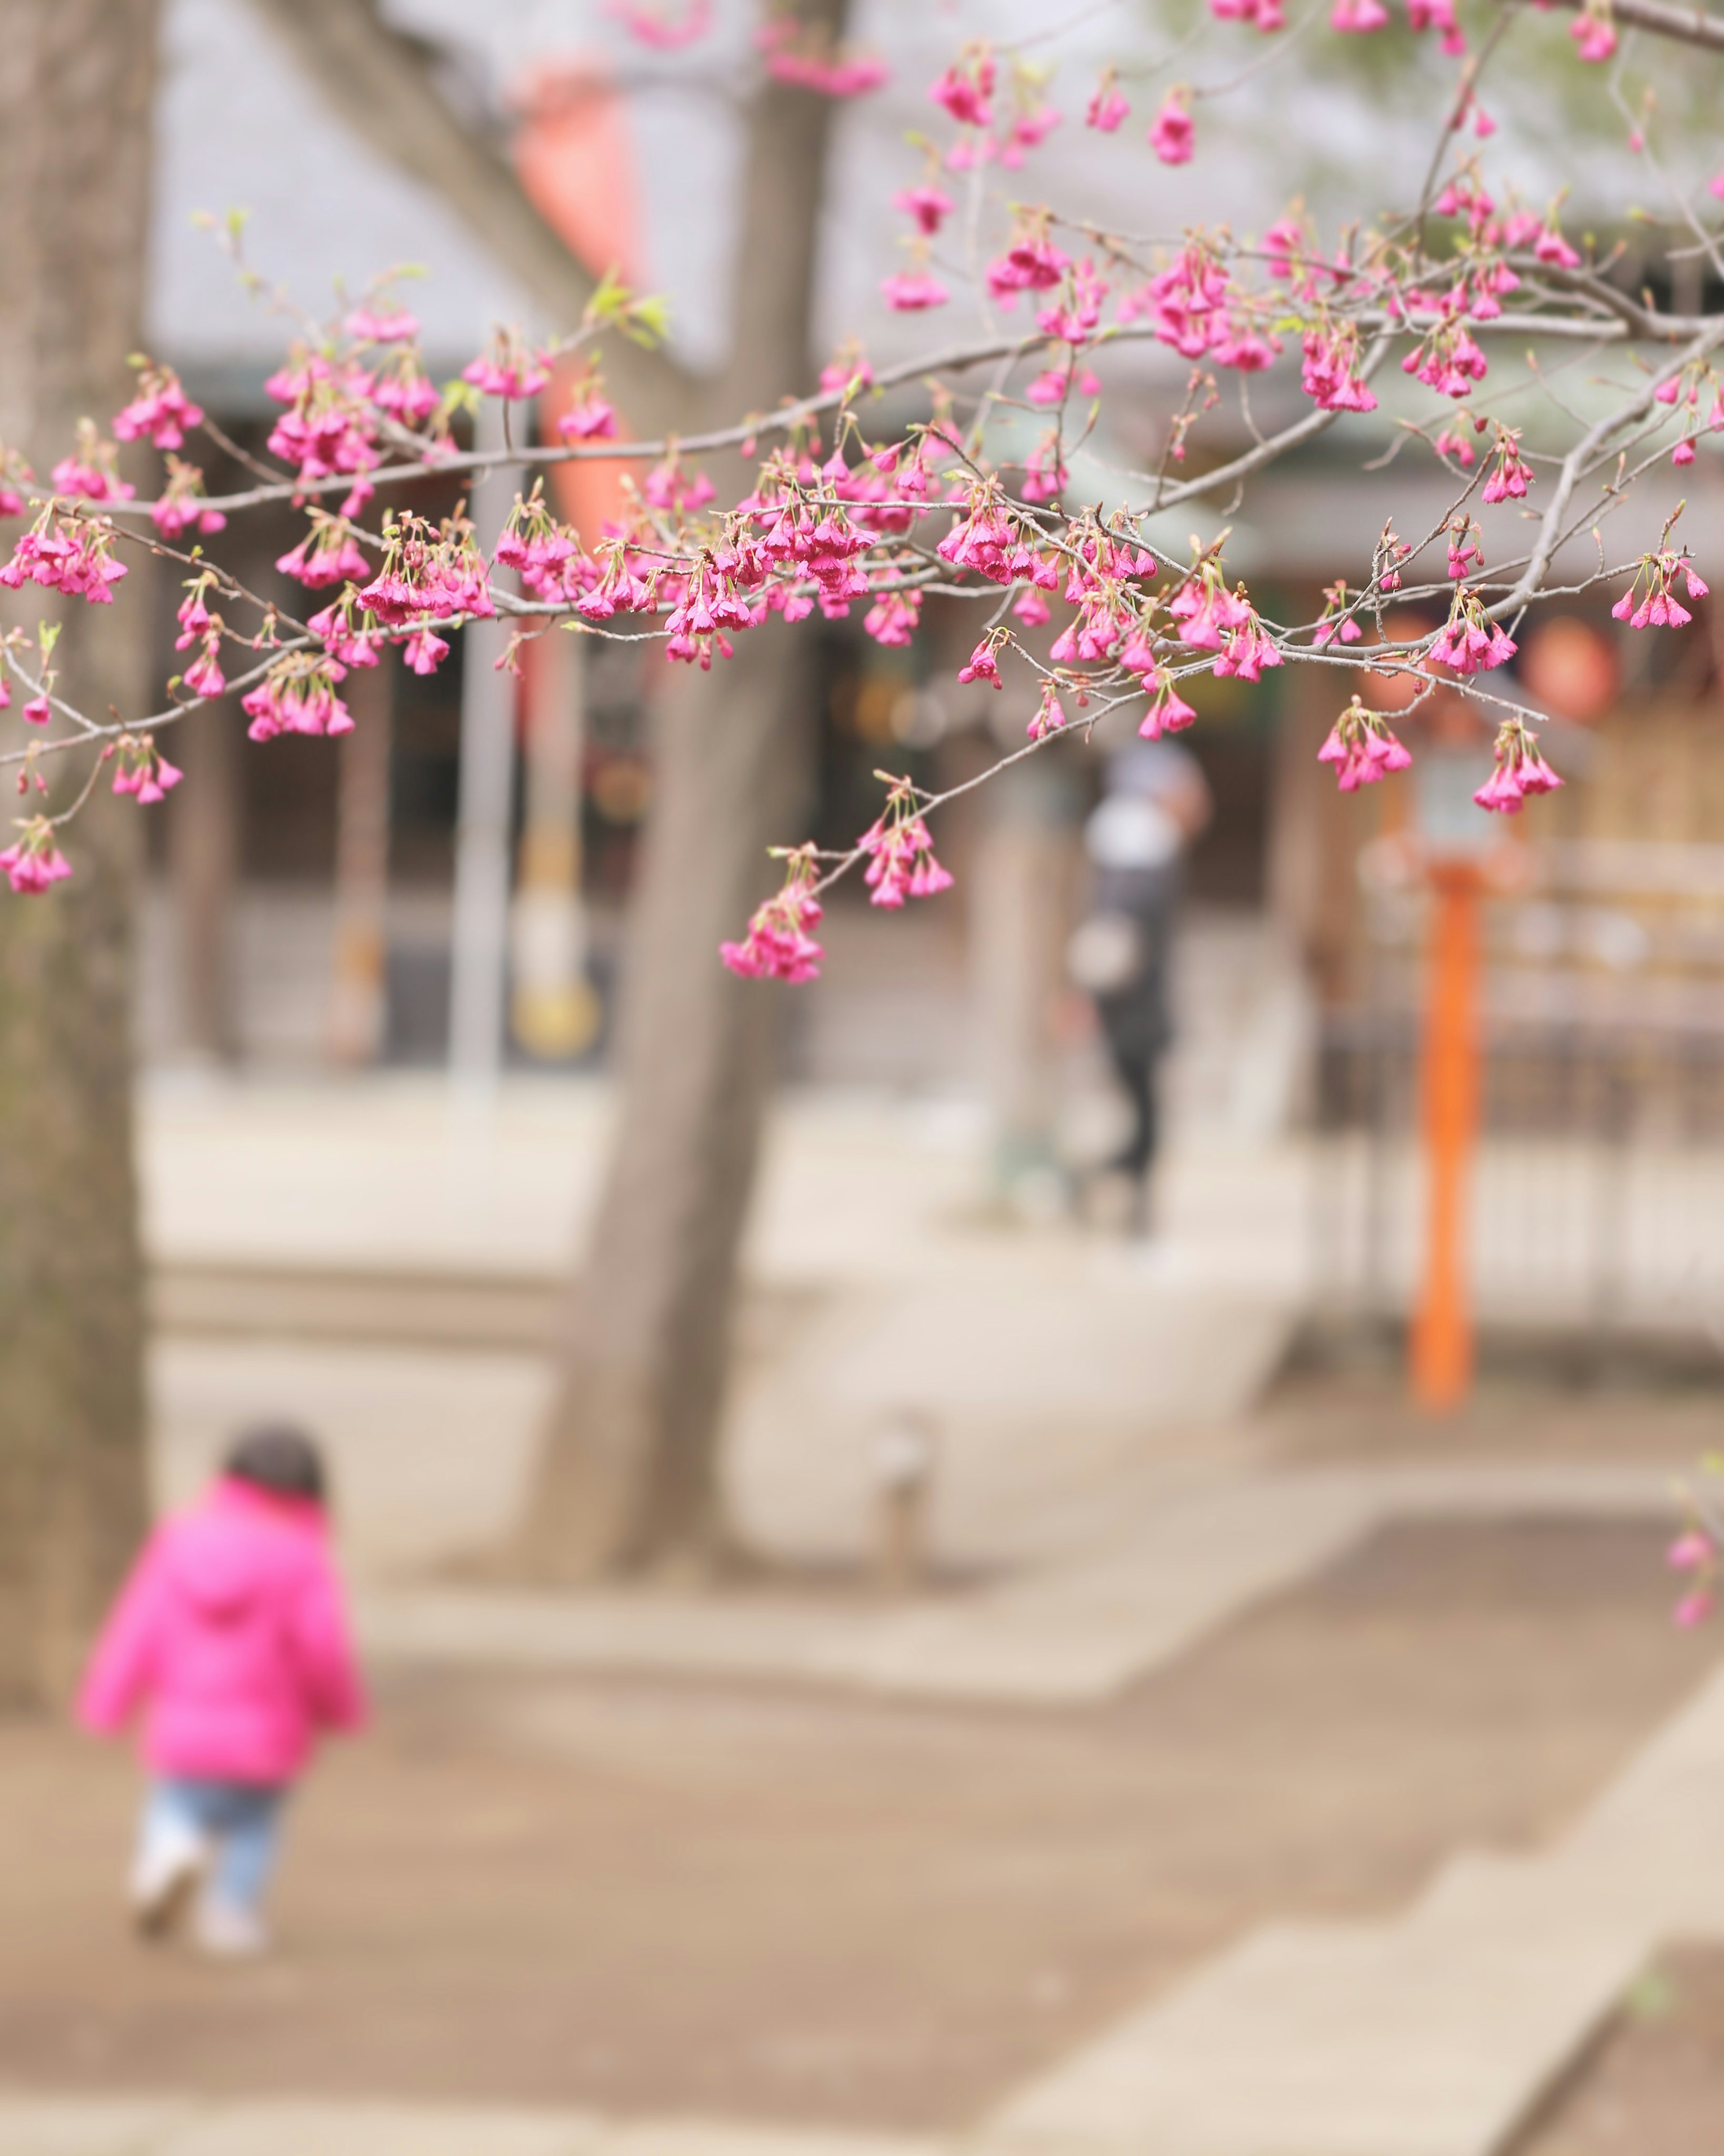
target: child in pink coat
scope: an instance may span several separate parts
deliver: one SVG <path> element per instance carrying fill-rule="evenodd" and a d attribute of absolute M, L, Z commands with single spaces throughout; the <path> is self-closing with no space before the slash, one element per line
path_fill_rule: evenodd
<path fill-rule="evenodd" d="M 142 1753 L 151 1779 L 131 1885 L 134 1914 L 147 1934 L 165 1933 L 199 1887 L 198 1943 L 213 1953 L 256 1953 L 268 1944 L 261 1907 L 276 1851 L 282 1801 L 309 1759 L 318 1731 L 357 1728 L 365 1711 L 340 1584 L 327 1544 L 322 1461 L 310 1440 L 293 1429 L 274 1425 L 250 1431 L 234 1445 L 222 1473 L 198 1507 L 162 1524 L 144 1548 L 95 1647 L 77 1701 L 78 1718 L 90 1731 L 112 1735 L 142 1709 Z"/>

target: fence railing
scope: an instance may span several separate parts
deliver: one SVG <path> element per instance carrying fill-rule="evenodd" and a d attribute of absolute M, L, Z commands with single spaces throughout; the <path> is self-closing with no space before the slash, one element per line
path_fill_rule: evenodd
<path fill-rule="evenodd" d="M 1538 1326 L 1593 1335 L 1653 1332 L 1712 1337 L 1724 1345 L 1724 848 L 1572 843 L 1530 853 L 1521 888 L 1485 907 L 1479 1140 L 1469 1179 L 1469 1265 L 1475 1315 L 1481 1325 Z M 1315 1272 L 1326 1310 L 1398 1320 L 1414 1305 L 1424 1229 L 1419 1077 L 1425 900 L 1419 889 L 1373 875 L 1368 858 L 1364 872 L 1368 948 L 1359 1001 L 1324 1021 L 1316 1076 Z"/>

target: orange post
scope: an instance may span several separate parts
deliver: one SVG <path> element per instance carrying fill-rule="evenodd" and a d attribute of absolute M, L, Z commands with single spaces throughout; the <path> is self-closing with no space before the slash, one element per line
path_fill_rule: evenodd
<path fill-rule="evenodd" d="M 1437 1412 L 1457 1406 L 1470 1389 L 1473 1339 L 1465 1253 L 1467 1185 L 1479 1106 L 1478 990 L 1478 871 L 1468 862 L 1437 862 L 1430 869 L 1434 902 L 1422 1051 L 1422 1105 L 1428 1178 L 1425 1265 L 1411 1341 L 1411 1386 L 1418 1404 Z"/>

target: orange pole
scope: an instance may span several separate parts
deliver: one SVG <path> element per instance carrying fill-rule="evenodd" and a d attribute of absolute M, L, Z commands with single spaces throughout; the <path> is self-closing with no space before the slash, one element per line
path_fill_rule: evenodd
<path fill-rule="evenodd" d="M 1418 1404 L 1436 1412 L 1455 1408 L 1465 1398 L 1472 1378 L 1473 1340 L 1465 1254 L 1467 1184 L 1479 1106 L 1478 995 L 1478 875 L 1470 865 L 1452 862 L 1433 866 L 1434 912 L 1429 964 L 1421 1071 L 1428 1191 L 1424 1276 L 1411 1337 L 1411 1387 Z"/>

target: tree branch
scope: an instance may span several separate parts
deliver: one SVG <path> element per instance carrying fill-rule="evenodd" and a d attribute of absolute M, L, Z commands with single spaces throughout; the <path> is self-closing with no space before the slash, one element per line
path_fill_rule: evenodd
<path fill-rule="evenodd" d="M 1696 45 L 1713 51 L 1724 52 L 1724 17 L 1698 5 L 1688 8 L 1666 4 L 1665 0 L 1612 0 L 1610 13 L 1618 24 Z M 1585 0 L 1557 0 L 1557 3 L 1578 12 Z"/>

